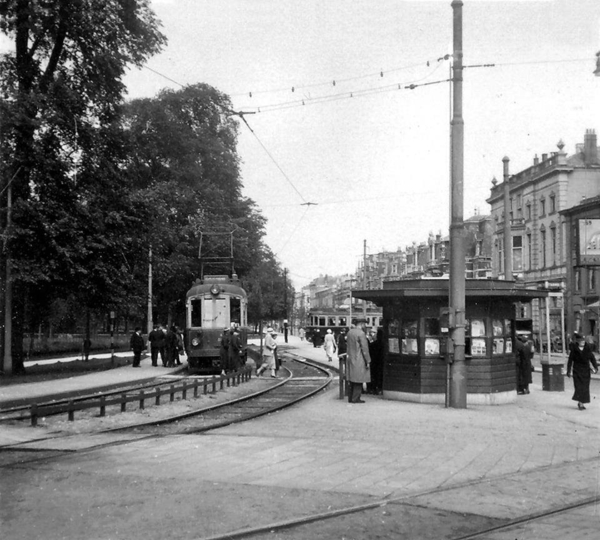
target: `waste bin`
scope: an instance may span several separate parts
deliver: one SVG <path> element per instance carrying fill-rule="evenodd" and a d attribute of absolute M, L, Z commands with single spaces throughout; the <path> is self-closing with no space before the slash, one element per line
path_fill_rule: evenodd
<path fill-rule="evenodd" d="M 560 392 L 564 391 L 564 377 L 563 370 L 564 362 L 560 359 L 546 359 L 541 359 L 542 373 L 542 389 L 545 391 L 556 391 Z"/>

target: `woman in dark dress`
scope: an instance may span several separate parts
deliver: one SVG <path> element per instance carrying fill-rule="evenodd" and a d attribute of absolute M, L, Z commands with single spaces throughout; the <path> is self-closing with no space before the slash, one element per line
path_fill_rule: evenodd
<path fill-rule="evenodd" d="M 592 365 L 594 373 L 598 373 L 598 366 L 594 355 L 589 345 L 585 341 L 584 337 L 575 333 L 575 342 L 571 347 L 567 367 L 567 377 L 571 377 L 572 372 L 575 391 L 572 399 L 578 402 L 578 407 L 580 411 L 585 409 L 584 403 L 590 403 L 590 393 L 589 388 L 590 386 Z"/>

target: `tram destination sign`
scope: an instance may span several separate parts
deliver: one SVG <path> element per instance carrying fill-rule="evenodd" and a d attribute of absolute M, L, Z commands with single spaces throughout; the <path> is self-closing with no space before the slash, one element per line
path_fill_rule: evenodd
<path fill-rule="evenodd" d="M 579 266 L 600 266 L 600 218 L 587 218 L 578 220 L 577 235 L 577 257 Z"/>

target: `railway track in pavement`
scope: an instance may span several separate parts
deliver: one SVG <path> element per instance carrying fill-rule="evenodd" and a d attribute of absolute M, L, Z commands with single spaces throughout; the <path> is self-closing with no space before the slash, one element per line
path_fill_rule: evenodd
<path fill-rule="evenodd" d="M 295 358 L 288 358 L 286 365 L 280 369 L 287 374 L 280 378 L 260 377 L 256 390 L 232 399 L 226 399 L 217 403 L 176 414 L 166 414 L 151 419 L 141 418 L 107 429 L 91 429 L 84 432 L 71 433 L 58 431 L 48 431 L 45 436 L 24 442 L 0 446 L 0 468 L 15 464 L 52 458 L 68 452 L 90 451 L 102 447 L 125 444 L 142 439 L 203 432 L 236 423 L 246 421 L 278 411 L 304 400 L 328 387 L 333 378 L 332 372 L 313 363 Z"/>

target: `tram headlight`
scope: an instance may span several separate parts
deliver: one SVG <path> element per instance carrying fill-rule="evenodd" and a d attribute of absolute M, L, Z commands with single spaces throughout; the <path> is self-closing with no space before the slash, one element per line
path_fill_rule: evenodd
<path fill-rule="evenodd" d="M 200 339 L 197 337 L 196 337 L 192 339 L 192 342 L 191 342 L 194 347 L 196 347 L 200 345 Z"/>

